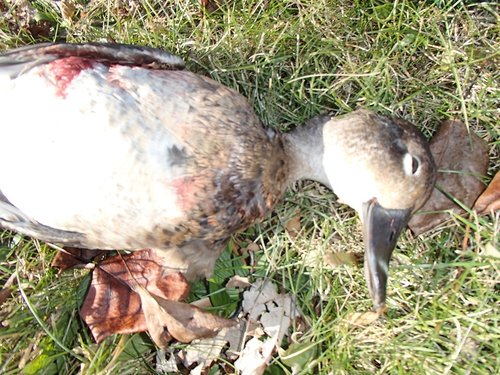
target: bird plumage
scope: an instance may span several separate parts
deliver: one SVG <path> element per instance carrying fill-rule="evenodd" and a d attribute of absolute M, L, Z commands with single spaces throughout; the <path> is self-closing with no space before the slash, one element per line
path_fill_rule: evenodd
<path fill-rule="evenodd" d="M 319 117 L 290 133 L 284 134 L 264 128 L 245 98 L 236 92 L 210 79 L 185 70 L 180 59 L 165 52 L 144 47 L 95 44 L 47 44 L 11 51 L 0 57 L 0 96 L 5 120 L 0 127 L 0 134 L 5 146 L 0 151 L 4 166 L 0 179 L 0 225 L 42 240 L 84 248 L 121 249 L 153 248 L 162 250 L 191 277 L 207 275 L 231 234 L 246 228 L 272 210 L 290 183 L 301 178 L 314 179 L 332 188 L 342 200 L 356 209 L 364 221 L 365 206 L 374 202 L 383 208 L 405 211 L 401 216 L 402 224 L 429 196 L 434 180 L 434 165 L 425 140 L 412 125 L 361 110 L 343 117 Z M 389 256 L 395 243 L 391 239 Z"/>

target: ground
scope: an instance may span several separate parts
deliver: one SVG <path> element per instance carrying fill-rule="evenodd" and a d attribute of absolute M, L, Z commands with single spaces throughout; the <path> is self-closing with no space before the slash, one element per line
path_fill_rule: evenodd
<path fill-rule="evenodd" d="M 484 178 L 486 184 L 499 168 L 499 78 L 498 6 L 493 2 L 457 1 L 396 1 L 264 0 L 210 1 L 209 11 L 196 1 L 76 0 L 48 1 L 0 0 L 0 51 L 27 44 L 46 41 L 105 41 L 147 45 L 168 50 L 185 58 L 188 68 L 233 88 L 246 95 L 265 125 L 283 130 L 294 128 L 313 116 L 327 112 L 343 114 L 362 106 L 381 113 L 398 115 L 416 124 L 429 139 L 444 119 L 460 119 L 489 145 L 490 155 L 489 172 Z M 499 290 L 498 253 L 499 214 L 479 216 L 472 211 L 450 217 L 448 223 L 418 237 L 406 232 L 400 241 L 391 265 L 386 318 L 359 328 L 348 322 L 354 312 L 368 311 L 371 305 L 361 267 L 355 260 L 354 265 L 335 265 L 331 251 L 363 254 L 359 220 L 350 209 L 336 202 L 334 194 L 316 183 L 302 182 L 292 187 L 277 210 L 263 222 L 236 236 L 210 282 L 194 284 L 191 300 L 211 294 L 216 312 L 228 316 L 242 296 L 224 291 L 224 281 L 234 273 L 260 278 L 265 277 L 296 298 L 303 316 L 292 328 L 295 347 L 305 349 L 309 365 L 296 367 L 299 373 L 333 373 L 492 374 L 500 372 Z M 0 251 L 0 281 L 12 281 L 12 293 L 0 307 L 0 373 L 119 374 L 155 373 L 155 349 L 145 334 L 113 336 L 97 346 L 77 315 L 89 282 L 88 270 L 77 270 L 59 275 L 50 265 L 57 250 L 38 242 L 4 231 Z M 276 354 L 267 370 L 269 374 L 291 373 L 291 363 Z M 213 365 L 209 373 L 230 372 L 231 364 L 221 361 Z M 250 267 L 248 257 L 241 259 L 235 255 L 250 247 L 256 264 Z M 47 180 L 33 184 L 60 183 Z"/>

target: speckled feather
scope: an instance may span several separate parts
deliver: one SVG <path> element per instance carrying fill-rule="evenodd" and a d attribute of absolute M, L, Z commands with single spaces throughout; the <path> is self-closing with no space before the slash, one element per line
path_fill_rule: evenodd
<path fill-rule="evenodd" d="M 1 86 L 10 85 L 8 93 L 0 99 L 11 111 L 7 118 L 19 117 L 19 103 L 29 103 L 35 118 L 26 118 L 14 129 L 2 128 L 2 139 L 17 139 L 33 131 L 31 123 L 41 122 L 35 142 L 27 142 L 28 154 L 21 152 L 0 179 L 4 213 L 0 223 L 5 227 L 45 240 L 79 247 L 109 249 L 171 248 L 180 247 L 213 248 L 215 258 L 229 235 L 250 225 L 273 208 L 286 187 L 287 167 L 280 136 L 264 129 L 244 97 L 210 79 L 184 70 L 157 69 L 170 55 L 153 50 L 159 62 L 149 61 L 155 69 L 133 66 L 140 58 L 135 49 L 122 51 L 119 58 L 92 45 L 89 51 L 81 51 L 74 55 L 74 46 L 69 50 L 49 45 L 25 50 L 2 57 L 0 67 L 8 66 L 9 78 L 0 75 Z M 27 189 L 25 193 L 18 191 L 20 185 L 30 186 L 34 181 L 30 171 L 39 170 L 40 184 L 54 184 L 53 188 Z M 10 160 L 19 148 L 14 144 L 0 151 L 3 160 Z M 65 209 L 84 198 L 91 207 Z M 55 166 L 65 157 L 71 162 L 54 173 Z M 118 154 L 114 162 L 106 164 L 104 156 Z M 274 155 L 267 163 L 260 162 L 263 155 Z M 14 61 L 22 71 L 15 72 L 9 61 Z M 37 111 L 53 115 L 37 118 Z M 102 133 L 107 142 L 99 142 L 96 138 Z M 85 139 L 90 139 L 91 144 L 78 146 Z M 98 160 L 89 160 L 92 153 L 99 155 Z M 41 155 L 39 160 L 31 159 L 36 154 Z"/>
<path fill-rule="evenodd" d="M 434 184 L 435 167 L 426 141 L 411 124 L 362 109 L 340 117 L 320 116 L 286 135 L 264 128 L 245 98 L 211 79 L 183 70 L 183 60 L 164 52 L 144 47 L 101 44 L 46 44 L 16 50 L 0 56 L 0 98 L 4 120 L 0 127 L 0 136 L 4 143 L 0 149 L 4 169 L 0 177 L 0 225 L 39 239 L 78 247 L 108 249 L 156 249 L 174 269 L 183 271 L 188 278 L 209 275 L 230 234 L 247 227 L 267 214 L 280 199 L 287 185 L 298 179 L 316 180 L 333 189 L 340 200 L 354 208 L 362 218 L 366 247 L 367 280 L 376 309 L 383 308 L 389 260 L 399 235 L 410 217 L 427 199 Z"/>

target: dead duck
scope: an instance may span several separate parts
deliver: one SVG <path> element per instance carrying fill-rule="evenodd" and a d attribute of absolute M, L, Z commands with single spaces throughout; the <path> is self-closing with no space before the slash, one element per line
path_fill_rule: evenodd
<path fill-rule="evenodd" d="M 287 134 L 264 128 L 245 98 L 234 91 L 208 78 L 185 70 L 181 58 L 156 49 L 118 44 L 42 44 L 10 51 L 0 56 L 0 100 L 4 119 L 0 127 L 2 168 L 0 179 L 0 226 L 48 242 L 83 248 L 114 249 L 160 249 L 190 278 L 207 276 L 232 233 L 246 228 L 272 210 L 290 183 L 300 179 L 316 180 L 333 190 L 341 200 L 359 212 L 364 229 L 366 277 L 375 308 L 384 308 L 389 260 L 398 238 L 410 217 L 426 201 L 434 184 L 435 166 L 426 141 L 414 126 L 404 121 L 381 116 L 366 110 L 359 110 L 341 117 L 321 116 Z"/>

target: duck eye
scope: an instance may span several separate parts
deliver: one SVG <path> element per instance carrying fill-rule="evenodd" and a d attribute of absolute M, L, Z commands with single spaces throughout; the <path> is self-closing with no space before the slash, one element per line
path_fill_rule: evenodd
<path fill-rule="evenodd" d="M 420 161 L 419 158 L 408 153 L 404 155 L 403 162 L 403 166 L 405 174 L 409 176 L 412 176 L 417 174 L 419 170 L 420 165 Z"/>
<path fill-rule="evenodd" d="M 412 156 L 412 174 L 415 175 L 419 169 L 420 163 L 418 158 Z"/>

